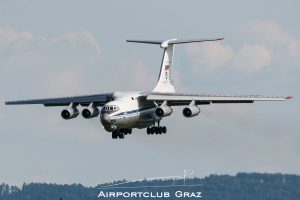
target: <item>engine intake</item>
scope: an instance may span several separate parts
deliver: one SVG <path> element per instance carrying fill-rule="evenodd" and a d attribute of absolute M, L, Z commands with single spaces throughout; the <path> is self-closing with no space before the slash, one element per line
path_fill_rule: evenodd
<path fill-rule="evenodd" d="M 89 106 L 89 107 L 82 110 L 82 116 L 87 119 L 96 117 L 98 116 L 100 112 L 98 108 L 94 106 Z"/>
<path fill-rule="evenodd" d="M 197 116 L 200 112 L 200 108 L 196 107 L 198 106 L 192 105 L 194 106 L 189 106 L 184 108 L 183 111 L 183 115 L 188 118 L 191 117 Z"/>
<path fill-rule="evenodd" d="M 171 107 L 167 106 L 162 106 L 158 107 L 155 111 L 155 114 L 159 117 L 165 117 L 171 115 L 172 111 L 173 111 Z"/>
<path fill-rule="evenodd" d="M 75 107 L 69 107 L 65 109 L 61 112 L 61 117 L 66 120 L 76 118 L 79 114 L 79 112 L 77 108 Z"/>

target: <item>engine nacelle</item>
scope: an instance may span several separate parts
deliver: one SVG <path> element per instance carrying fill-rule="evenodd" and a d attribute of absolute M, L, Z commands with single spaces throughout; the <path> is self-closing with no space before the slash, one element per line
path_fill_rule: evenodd
<path fill-rule="evenodd" d="M 76 118 L 79 114 L 79 112 L 77 108 L 75 107 L 69 107 L 65 109 L 61 112 L 61 117 L 66 120 Z"/>
<path fill-rule="evenodd" d="M 171 115 L 172 111 L 173 111 L 171 107 L 167 106 L 162 106 L 158 107 L 155 111 L 155 114 L 159 117 L 165 117 Z"/>
<path fill-rule="evenodd" d="M 87 119 L 96 117 L 98 116 L 100 112 L 98 108 L 94 106 L 93 106 L 86 108 L 82 110 L 82 116 Z"/>
<path fill-rule="evenodd" d="M 200 112 L 200 108 L 198 108 L 198 107 L 194 105 L 195 106 L 189 106 L 184 108 L 183 111 L 183 115 L 188 118 L 191 117 L 197 116 Z"/>

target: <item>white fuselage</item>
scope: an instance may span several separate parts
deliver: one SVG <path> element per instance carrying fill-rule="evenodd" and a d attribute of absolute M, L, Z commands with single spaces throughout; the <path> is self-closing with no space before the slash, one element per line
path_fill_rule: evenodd
<path fill-rule="evenodd" d="M 114 95 L 114 100 L 109 102 L 102 107 L 100 117 L 101 122 L 106 130 L 110 132 L 114 131 L 118 129 L 127 128 L 131 129 L 134 128 L 145 128 L 151 126 L 162 118 L 155 115 L 155 110 L 159 106 L 152 102 L 146 101 L 146 97 L 143 94 L 143 92 L 115 92 Z"/>

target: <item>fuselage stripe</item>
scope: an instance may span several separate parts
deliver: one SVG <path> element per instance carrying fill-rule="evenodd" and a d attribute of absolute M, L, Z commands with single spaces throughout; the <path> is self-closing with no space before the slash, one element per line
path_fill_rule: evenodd
<path fill-rule="evenodd" d="M 115 115 L 111 115 L 114 116 L 119 116 L 123 115 L 134 114 L 134 113 L 144 111 L 150 109 L 148 110 L 153 109 L 157 107 L 151 107 L 149 108 L 135 109 L 136 110 L 127 111 L 119 113 Z"/>

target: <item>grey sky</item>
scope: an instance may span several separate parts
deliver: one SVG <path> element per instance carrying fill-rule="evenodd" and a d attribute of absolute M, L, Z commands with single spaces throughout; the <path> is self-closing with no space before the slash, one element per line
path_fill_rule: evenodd
<path fill-rule="evenodd" d="M 273 103 L 257 103 L 250 105 L 221 105 L 201 106 L 202 112 L 198 117 L 187 119 L 182 116 L 180 108 L 162 122 L 169 128 L 167 136 L 147 136 L 144 130 L 134 130 L 134 134 L 121 141 L 112 140 L 110 135 L 104 131 L 98 119 L 86 120 L 80 117 L 66 122 L 60 118 L 61 108 L 45 108 L 41 106 L 7 107 L 0 103 L 0 181 L 19 185 L 26 182 L 82 183 L 86 185 L 93 185 L 117 179 L 130 179 L 174 175 L 182 175 L 184 169 L 193 169 L 196 176 L 204 176 L 214 173 L 222 174 L 227 173 L 234 174 L 241 171 L 300 173 L 300 136 L 299 132 L 300 42 L 299 14 L 300 0 L 278 1 L 158 1 L 131 1 L 0 1 L 0 82 L 1 100 L 7 100 L 87 94 L 120 90 L 151 90 L 156 83 L 161 58 L 162 50 L 156 46 L 124 43 L 126 39 L 161 39 L 176 38 L 185 39 L 224 36 L 225 40 L 218 43 L 176 46 L 173 74 L 174 83 L 178 91 L 219 94 L 239 94 L 292 95 L 297 97 L 289 102 Z"/>

